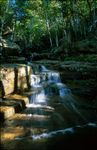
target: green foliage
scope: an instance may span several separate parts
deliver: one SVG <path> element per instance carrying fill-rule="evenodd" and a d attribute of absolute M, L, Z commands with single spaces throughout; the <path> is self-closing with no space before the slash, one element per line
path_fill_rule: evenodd
<path fill-rule="evenodd" d="M 60 51 L 60 48 L 56 50 L 57 49 L 53 47 L 61 47 L 64 49 L 64 53 L 66 48 L 67 49 L 69 54 L 71 48 L 75 48 L 75 50 L 80 49 L 87 48 L 92 47 L 90 48 L 96 49 L 97 47 L 95 43 L 95 40 L 89 41 L 88 42 L 88 37 L 95 36 L 97 40 L 97 0 L 92 1 L 88 0 L 77 0 L 79 1 L 71 0 L 65 0 L 67 1 L 61 0 L 15 0 L 17 1 L 9 0 L 0 0 L 0 4 L 1 8 L 0 13 L 0 18 L 1 36 L 5 30 L 6 31 L 7 27 L 9 26 L 13 31 L 13 40 L 19 43 L 24 43 L 22 46 L 23 49 L 27 49 L 28 47 L 33 50 L 31 51 L 36 51 L 36 49 L 42 50 L 50 48 L 50 47 L 54 49 L 54 52 Z M 74 46 L 76 42 L 76 47 L 74 47 Z"/>

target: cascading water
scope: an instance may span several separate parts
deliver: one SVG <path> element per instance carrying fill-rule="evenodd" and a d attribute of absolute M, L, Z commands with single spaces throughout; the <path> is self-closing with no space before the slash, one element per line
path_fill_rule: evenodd
<path fill-rule="evenodd" d="M 70 89 L 64 84 L 61 81 L 60 75 L 59 73 L 55 71 L 49 70 L 44 66 L 43 65 L 39 65 L 38 70 L 35 74 L 31 76 L 31 82 L 32 88 L 35 92 L 31 95 L 30 100 L 30 104 L 27 106 L 30 107 L 40 105 L 42 107 L 44 104 L 45 106 L 45 107 L 53 104 L 53 100 L 55 105 L 56 102 L 63 105 L 64 109 L 66 109 L 68 112 L 76 114 L 77 117 L 78 115 L 78 118 L 81 118 L 82 121 L 86 123 L 88 122 L 87 116 L 88 116 L 87 112 L 85 116 L 84 112 L 82 112 L 79 110 L 80 104 L 74 99 Z M 75 119 L 75 126 L 77 121 L 77 125 L 79 119 Z M 42 110 L 41 113 L 42 114 L 43 114 Z"/>
<path fill-rule="evenodd" d="M 45 66 L 35 64 L 34 68 L 36 69 L 35 73 L 31 75 L 31 83 L 32 89 L 26 93 L 24 94 L 30 94 L 29 101 L 30 99 L 30 103 L 26 105 L 26 109 L 19 113 L 16 113 L 13 117 L 8 120 L 8 127 L 5 128 L 4 133 L 2 137 L 3 149 L 10 150 L 12 149 L 17 150 L 33 150 L 40 150 L 38 149 L 47 150 L 52 150 L 54 149 L 59 150 L 62 146 L 62 149 L 75 149 L 75 148 L 79 150 L 81 146 L 81 149 L 87 148 L 87 145 L 91 146 L 91 149 L 93 149 L 94 144 L 97 148 L 97 112 L 94 110 L 84 109 L 87 108 L 87 104 L 85 105 L 84 106 L 83 102 L 77 99 L 72 95 L 71 91 L 66 85 L 61 82 L 60 75 L 58 72 L 52 70 L 48 70 Z M 76 147 L 76 143 L 78 143 L 78 147 Z M 96 141 L 95 139 L 96 136 Z M 11 138 L 12 140 L 9 139 Z"/>
<path fill-rule="evenodd" d="M 57 72 L 52 71 L 45 68 L 45 66 L 39 66 L 39 74 L 37 74 L 31 75 L 31 85 L 34 90 L 36 89 L 36 92 L 35 93 L 31 95 L 30 99 L 30 103 L 39 104 L 39 103 L 43 103 L 47 104 L 47 99 L 48 101 L 49 96 L 59 95 L 60 97 L 61 98 L 65 96 L 66 94 L 70 94 L 71 93 L 70 89 L 68 89 L 65 85 L 61 83 L 60 74 Z"/>

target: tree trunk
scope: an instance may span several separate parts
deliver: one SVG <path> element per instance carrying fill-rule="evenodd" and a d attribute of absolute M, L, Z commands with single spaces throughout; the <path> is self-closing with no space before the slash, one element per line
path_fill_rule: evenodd
<path fill-rule="evenodd" d="M 47 11 L 45 11 L 46 23 L 47 29 L 49 36 L 50 44 L 52 48 L 52 40 L 51 35 L 49 22 L 48 17 Z"/>
<path fill-rule="evenodd" d="M 60 46 L 59 45 L 58 34 L 58 30 L 57 19 L 56 20 L 56 30 L 55 28 L 56 32 L 56 38 L 55 39 L 56 43 L 56 47 Z"/>
<path fill-rule="evenodd" d="M 88 0 L 87 1 L 87 2 L 89 9 L 89 14 L 91 20 L 92 18 L 91 19 L 92 16 L 92 6 L 90 1 Z"/>

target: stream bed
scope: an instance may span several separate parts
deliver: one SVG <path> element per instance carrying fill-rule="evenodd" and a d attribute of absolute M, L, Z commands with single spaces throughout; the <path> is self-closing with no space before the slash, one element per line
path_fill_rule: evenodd
<path fill-rule="evenodd" d="M 31 87 L 30 91 L 25 94 L 29 94 L 29 99 L 30 103 L 26 105 L 26 109 L 22 112 L 17 114 L 10 118 L 7 122 L 7 126 L 5 130 L 5 135 L 7 135 L 2 138 L 2 149 L 9 150 L 37 150 L 41 148 L 41 150 L 45 150 L 58 149 L 63 146 L 63 149 L 72 147 L 73 148 L 80 149 L 87 148 L 89 145 L 92 149 L 94 147 L 92 146 L 97 146 L 96 144 L 97 132 L 97 115 L 96 111 L 92 109 L 88 109 L 87 105 L 82 102 L 73 95 L 72 92 L 67 85 L 63 84 L 61 80 L 60 73 L 56 71 L 47 69 L 45 66 L 41 65 L 37 65 L 37 68 L 35 68 L 34 74 L 31 75 Z M 9 135 L 8 139 L 6 136 Z"/>

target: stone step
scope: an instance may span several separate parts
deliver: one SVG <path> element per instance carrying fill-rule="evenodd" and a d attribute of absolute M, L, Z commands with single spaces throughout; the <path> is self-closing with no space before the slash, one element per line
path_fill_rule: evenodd
<path fill-rule="evenodd" d="M 15 113 L 15 108 L 12 106 L 0 106 L 0 120 L 3 121 L 8 118 L 14 115 Z"/>
<path fill-rule="evenodd" d="M 16 113 L 18 113 L 25 109 L 27 104 L 29 104 L 29 98 L 28 97 L 17 94 L 11 94 L 13 95 L 9 95 L 4 98 L 5 99 L 0 99 L 0 120 L 3 121 L 4 121 L 10 117 L 11 117 Z"/>
<path fill-rule="evenodd" d="M 29 98 L 26 96 L 18 94 L 11 94 L 4 97 L 8 99 L 10 100 L 11 100 L 11 99 L 15 101 L 23 103 L 21 104 L 25 106 L 27 106 L 25 105 L 29 103 Z"/>

